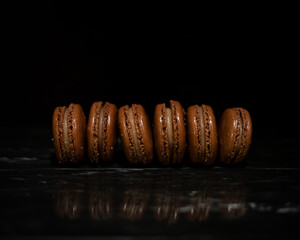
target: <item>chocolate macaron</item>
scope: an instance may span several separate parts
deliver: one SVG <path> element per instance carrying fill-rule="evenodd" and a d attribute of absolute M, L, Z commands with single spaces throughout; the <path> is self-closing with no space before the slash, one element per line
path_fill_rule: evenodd
<path fill-rule="evenodd" d="M 223 113 L 221 117 L 218 130 L 219 130 L 219 144 L 220 142 L 219 151 L 219 159 L 221 163 L 226 164 L 234 164 L 242 162 L 245 158 L 249 149 L 251 143 L 252 133 L 252 123 L 251 118 L 249 113 L 246 109 L 240 108 L 227 108 Z"/>
<path fill-rule="evenodd" d="M 190 106 L 187 111 L 187 125 L 188 147 L 190 159 L 192 163 L 206 165 L 210 165 L 214 163 L 217 156 L 218 148 L 218 137 L 215 117 L 212 109 L 210 106 L 202 104 L 201 106 L 196 105 L 194 106 Z"/>
<path fill-rule="evenodd" d="M 156 105 L 154 113 L 154 138 L 158 161 L 166 165 L 180 163 L 183 161 L 185 151 L 186 139 L 186 131 L 184 121 L 184 117 L 185 113 L 183 108 L 179 102 L 177 101 L 170 100 L 170 105 L 168 108 L 165 103 Z"/>
<path fill-rule="evenodd" d="M 133 104 L 131 106 L 126 105 L 120 108 L 118 114 L 118 125 L 121 139 L 124 151 L 126 157 L 130 163 L 142 163 L 144 164 L 151 163 L 153 159 L 153 145 L 152 134 L 149 119 L 143 106 L 138 104 Z"/>
<path fill-rule="evenodd" d="M 92 163 L 97 163 L 100 161 L 108 161 L 112 160 L 114 154 L 114 150 L 117 137 L 117 107 L 113 104 L 106 102 L 99 101 L 93 103 L 90 109 L 89 118 L 87 128 L 87 132 L 88 154 L 89 158 Z"/>
<path fill-rule="evenodd" d="M 52 125 L 53 134 L 53 138 L 56 156 L 59 163 L 70 163 L 68 162 L 76 163 L 80 162 L 84 160 L 85 145 L 86 135 L 86 119 L 82 107 L 78 104 L 70 104 L 67 108 L 66 106 L 60 107 L 56 107 L 53 114 Z"/>

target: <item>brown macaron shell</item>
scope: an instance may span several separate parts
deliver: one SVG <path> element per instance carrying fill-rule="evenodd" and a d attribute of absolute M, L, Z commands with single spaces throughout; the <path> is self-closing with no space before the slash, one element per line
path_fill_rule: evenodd
<path fill-rule="evenodd" d="M 53 138 L 55 150 L 55 153 L 59 163 L 67 163 L 71 162 L 76 163 L 80 162 L 84 160 L 85 147 L 86 127 L 86 119 L 82 107 L 78 104 L 70 104 L 68 108 L 66 107 L 58 107 L 54 110 L 52 122 Z"/>
<path fill-rule="evenodd" d="M 55 150 L 55 154 L 59 163 L 67 163 L 68 161 L 67 156 L 65 152 L 65 147 L 63 139 L 63 122 L 65 110 L 68 109 L 65 107 L 56 107 L 53 114 L 52 121 L 53 141 Z"/>
<path fill-rule="evenodd" d="M 124 151 L 126 157 L 130 163 L 140 163 L 147 164 L 153 162 L 153 145 L 152 134 L 149 119 L 143 106 L 138 104 L 132 104 L 131 108 L 127 105 L 120 108 L 118 114 L 118 124 L 120 135 Z"/>
<path fill-rule="evenodd" d="M 157 104 L 155 108 L 154 115 L 154 138 L 158 161 L 166 165 L 179 163 L 181 163 L 183 159 L 185 151 L 186 137 L 186 132 L 184 122 L 184 110 L 179 102 L 171 100 L 170 103 L 170 108 L 166 108 L 166 104 Z"/>
<path fill-rule="evenodd" d="M 115 105 L 107 102 L 104 103 L 101 101 L 93 103 L 90 110 L 88 123 L 87 128 L 88 155 L 91 162 L 93 163 L 97 163 L 100 161 L 111 161 L 113 157 L 115 145 L 117 137 L 117 129 L 116 125 L 117 117 L 117 109 Z"/>
<path fill-rule="evenodd" d="M 240 108 L 229 108 L 224 111 L 221 117 L 219 125 L 219 144 L 220 142 L 219 151 L 219 159 L 221 163 L 226 164 L 234 164 L 238 163 L 243 162 L 247 154 L 251 144 L 252 132 L 252 123 L 251 118 L 249 113 L 246 109 Z"/>
<path fill-rule="evenodd" d="M 196 105 L 194 106 L 190 106 L 187 111 L 187 124 L 188 146 L 189 154 L 191 162 L 197 164 L 210 165 L 214 163 L 216 159 L 218 150 L 218 137 L 215 117 L 212 108 L 208 105 L 203 104 L 200 106 Z"/>

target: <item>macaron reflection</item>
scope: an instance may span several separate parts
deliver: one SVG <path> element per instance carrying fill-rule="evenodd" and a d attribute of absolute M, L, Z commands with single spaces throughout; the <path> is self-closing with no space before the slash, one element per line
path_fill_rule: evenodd
<path fill-rule="evenodd" d="M 167 220 L 169 224 L 173 224 L 176 223 L 179 217 L 180 213 L 180 198 L 172 193 L 173 192 L 166 192 L 161 194 L 157 194 L 154 198 L 153 217 L 158 221 Z"/>
<path fill-rule="evenodd" d="M 241 217 L 246 214 L 247 208 L 247 203 L 245 193 L 242 186 L 230 186 L 224 193 L 224 197 L 222 201 L 221 206 L 222 211 L 226 217 L 232 219 L 236 219 Z"/>
<path fill-rule="evenodd" d="M 237 179 L 223 180 L 226 178 L 208 179 L 208 175 L 194 178 L 192 177 L 187 181 L 182 181 L 181 175 L 170 173 L 164 175 L 152 177 L 146 176 L 144 172 L 134 173 L 129 171 L 126 176 L 127 182 L 124 178 L 112 177 L 96 172 L 95 176 L 84 176 L 81 183 L 76 184 L 60 183 L 56 185 L 57 191 L 53 198 L 54 202 L 54 213 L 57 217 L 68 220 L 78 219 L 82 217 L 91 219 L 97 221 L 101 221 L 121 219 L 132 221 L 146 220 L 152 222 L 173 225 L 183 221 L 194 222 L 203 222 L 222 215 L 226 220 L 242 218 L 247 212 L 247 201 L 244 187 Z M 68 180 L 74 180 L 73 177 Z"/>
<path fill-rule="evenodd" d="M 92 188 L 89 192 L 89 197 L 88 208 L 90 217 L 95 220 L 105 219 L 109 219 L 112 218 L 113 214 L 113 189 L 111 186 L 107 185 L 106 187 L 102 187 L 98 188 L 97 186 L 92 186 Z"/>
<path fill-rule="evenodd" d="M 212 206 L 212 201 L 213 203 L 212 197 L 208 195 L 209 193 L 207 189 L 203 189 L 203 191 L 194 191 L 190 192 L 190 196 L 189 200 L 190 204 L 188 209 L 186 213 L 185 214 L 186 219 L 190 221 L 204 221 L 208 219 Z"/>
<path fill-rule="evenodd" d="M 183 185 L 181 185 L 177 174 L 173 173 L 169 173 L 167 176 L 163 175 L 158 177 L 154 185 L 152 197 L 153 207 L 152 206 L 153 214 L 153 218 L 158 221 L 162 222 L 166 222 L 169 224 L 175 224 L 178 220 L 180 216 L 180 209 L 182 205 L 182 200 L 180 196 L 182 192 Z"/>
<path fill-rule="evenodd" d="M 59 190 L 57 192 L 54 197 L 54 211 L 55 215 L 61 218 L 65 218 L 70 220 L 74 220 L 79 218 L 81 214 L 83 206 L 83 192 L 79 190 L 77 185 L 71 184 L 63 185 L 59 186 Z"/>
<path fill-rule="evenodd" d="M 148 201 L 149 201 L 150 193 L 151 189 L 150 188 L 147 184 L 143 185 L 133 183 L 131 184 L 126 184 L 124 191 L 122 200 L 120 206 L 120 217 L 130 220 L 135 221 L 133 220 L 138 220 L 142 218 L 147 207 Z"/>

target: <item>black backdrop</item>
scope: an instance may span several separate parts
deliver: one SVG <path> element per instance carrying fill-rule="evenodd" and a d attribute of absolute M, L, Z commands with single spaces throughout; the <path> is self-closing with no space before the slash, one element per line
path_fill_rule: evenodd
<path fill-rule="evenodd" d="M 120 107 L 125 104 L 138 103 L 144 105 L 151 119 L 155 105 L 172 99 L 180 101 L 185 109 L 191 105 L 204 103 L 212 106 L 218 121 L 225 108 L 240 106 L 248 109 L 253 119 L 255 136 L 266 136 L 297 137 L 298 130 L 297 109 L 297 80 L 299 76 L 295 74 L 296 62 L 293 58 L 297 55 L 295 47 L 296 35 L 292 25 L 275 18 L 264 18 L 263 13 L 259 16 L 242 15 L 235 19 L 201 19 L 197 14 L 181 13 L 171 17 L 162 17 L 158 20 L 156 16 L 143 17 L 143 12 L 136 18 L 107 18 L 101 7 L 75 3 L 69 4 L 45 2 L 7 7 L 8 15 L 4 29 L 5 49 L 5 59 L 3 79 L 5 83 L 1 100 L 3 104 L 1 122 L 3 126 L 33 126 L 51 128 L 51 119 L 54 108 L 60 105 L 67 105 L 72 102 L 81 104 L 87 116 L 91 105 L 94 101 L 108 101 Z"/>

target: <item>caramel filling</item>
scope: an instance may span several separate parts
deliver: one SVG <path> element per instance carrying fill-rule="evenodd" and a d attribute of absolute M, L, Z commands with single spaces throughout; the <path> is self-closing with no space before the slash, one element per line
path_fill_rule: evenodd
<path fill-rule="evenodd" d="M 171 159 L 173 155 L 174 142 L 173 141 L 173 135 L 172 112 L 170 108 L 166 108 L 166 117 L 167 131 L 169 151 L 169 158 Z"/>
<path fill-rule="evenodd" d="M 70 154 L 69 142 L 68 137 L 68 115 L 69 111 L 70 110 L 66 109 L 63 117 L 63 141 L 66 153 L 66 155 L 69 159 L 71 157 Z"/>
<path fill-rule="evenodd" d="M 132 109 L 132 107 L 130 107 L 128 111 L 130 124 L 131 126 L 133 137 L 134 144 L 136 153 L 138 157 L 141 157 L 142 156 L 140 152 L 139 147 L 137 136 L 136 125 L 135 126 L 134 115 Z"/>

